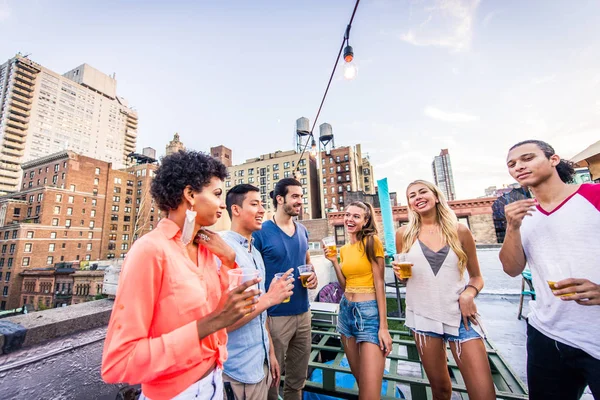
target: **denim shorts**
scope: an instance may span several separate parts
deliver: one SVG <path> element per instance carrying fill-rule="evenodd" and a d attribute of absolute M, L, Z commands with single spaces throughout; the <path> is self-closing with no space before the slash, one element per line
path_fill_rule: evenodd
<path fill-rule="evenodd" d="M 350 302 L 343 295 L 340 305 L 338 317 L 337 328 L 338 333 L 348 338 L 353 337 L 356 339 L 356 343 L 367 342 L 380 345 L 378 336 L 379 326 L 379 313 L 376 299 L 372 300 L 357 302 Z"/>
<path fill-rule="evenodd" d="M 469 331 L 465 327 L 462 318 L 461 319 L 458 335 L 440 334 L 434 332 L 422 331 L 418 331 L 412 328 L 409 329 L 419 335 L 424 335 L 430 337 L 438 338 L 442 338 L 446 342 L 451 341 L 461 343 L 474 339 L 478 339 L 482 338 L 478 332 L 474 330 L 470 321 L 468 322 L 469 326 Z"/>

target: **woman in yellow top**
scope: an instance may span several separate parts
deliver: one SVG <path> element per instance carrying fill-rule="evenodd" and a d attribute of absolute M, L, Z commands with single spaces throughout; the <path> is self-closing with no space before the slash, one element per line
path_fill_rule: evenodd
<path fill-rule="evenodd" d="M 337 327 L 350 367 L 359 387 L 359 399 L 373 399 L 380 398 L 385 361 L 392 348 L 392 340 L 388 330 L 384 278 L 384 254 L 382 242 L 377 235 L 377 228 L 374 218 L 374 211 L 370 203 L 354 202 L 347 207 L 344 222 L 351 242 L 340 248 L 341 266 L 338 262 L 336 254 L 325 251 L 326 258 L 332 262 L 339 282 L 346 292 L 341 300 Z"/>

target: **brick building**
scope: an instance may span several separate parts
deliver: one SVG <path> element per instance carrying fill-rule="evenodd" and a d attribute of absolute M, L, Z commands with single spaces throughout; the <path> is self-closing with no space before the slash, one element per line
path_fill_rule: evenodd
<path fill-rule="evenodd" d="M 343 210 L 346 203 L 348 203 L 347 194 L 351 192 L 363 192 L 366 194 L 375 194 L 376 184 L 372 167 L 368 158 L 362 156 L 361 145 L 357 144 L 358 145 L 339 147 L 321 151 L 321 166 L 322 194 L 323 206 L 326 211 L 336 211 Z"/>
<path fill-rule="evenodd" d="M 96 296 L 102 294 L 102 290 L 104 278 L 104 270 L 82 270 L 78 271 L 75 271 L 72 276 L 73 280 L 73 291 L 72 304 L 77 304 L 88 301 L 94 300 Z"/>
<path fill-rule="evenodd" d="M 111 170 L 111 164 L 69 151 L 63 151 L 46 157 L 23 164 L 23 182 L 21 191 L 0 197 L 0 271 L 4 279 L 0 284 L 0 309 L 12 309 L 21 306 L 23 299 L 20 294 L 24 277 L 19 272 L 32 268 L 63 268 L 65 263 L 73 264 L 77 267 L 99 259 L 124 257 L 134 240 L 152 229 L 158 220 L 159 214 L 154 208 L 149 193 L 149 184 L 156 168 L 155 160 L 141 155 L 130 156 L 126 170 Z M 73 278 L 61 279 L 61 289 L 63 283 L 73 285 Z M 68 291 L 63 302 L 70 304 Z"/>

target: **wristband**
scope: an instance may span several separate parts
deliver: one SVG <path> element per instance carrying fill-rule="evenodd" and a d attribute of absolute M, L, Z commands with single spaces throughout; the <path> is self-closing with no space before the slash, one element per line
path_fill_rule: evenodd
<path fill-rule="evenodd" d="M 476 290 L 476 294 L 475 296 L 476 298 L 479 294 L 480 290 L 475 286 L 471 284 L 467 284 L 464 289 L 463 292 L 469 287 L 470 287 Z"/>

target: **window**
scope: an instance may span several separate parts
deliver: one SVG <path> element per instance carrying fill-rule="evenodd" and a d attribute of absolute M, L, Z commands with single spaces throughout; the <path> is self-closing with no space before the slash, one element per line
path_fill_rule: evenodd
<path fill-rule="evenodd" d="M 29 198 L 29 203 L 33 203 L 34 199 L 34 195 L 30 195 Z M 20 209 L 19 210 L 20 212 Z"/>
<path fill-rule="evenodd" d="M 351 191 L 351 185 L 347 184 L 349 185 L 346 185 L 346 189 L 348 192 Z"/>
<path fill-rule="evenodd" d="M 333 157 L 329 157 L 329 162 L 330 164 L 333 163 Z"/>
<path fill-rule="evenodd" d="M 118 212 L 119 210 L 119 206 L 117 205 L 113 205 L 112 207 L 112 211 L 114 212 Z"/>
<path fill-rule="evenodd" d="M 254 173 L 254 168 L 249 168 L 248 171 L 248 175 L 253 175 Z"/>
<path fill-rule="evenodd" d="M 288 162 L 284 162 L 284 169 L 290 168 L 290 163 Z"/>
<path fill-rule="evenodd" d="M 122 243 L 121 248 L 121 250 L 128 250 L 128 245 L 129 247 L 128 243 Z"/>
<path fill-rule="evenodd" d="M 71 184 L 70 187 L 70 191 L 74 192 L 76 189 L 76 185 Z"/>
<path fill-rule="evenodd" d="M 37 201 L 40 202 L 42 201 L 43 197 L 43 193 L 39 193 L 37 196 Z"/>
<path fill-rule="evenodd" d="M 40 211 L 40 206 L 38 206 L 40 205 L 36 206 L 35 211 L 35 215 L 39 215 Z"/>
<path fill-rule="evenodd" d="M 95 221 L 90 221 L 89 225 L 90 226 L 88 227 L 93 229 L 95 226 Z"/>
<path fill-rule="evenodd" d="M 100 168 L 95 168 L 95 175 L 100 175 Z"/>
<path fill-rule="evenodd" d="M 53 239 L 55 239 L 57 237 L 57 233 L 55 232 L 51 232 L 50 234 L 50 238 Z"/>
<path fill-rule="evenodd" d="M 65 224 L 66 227 L 70 227 L 71 225 L 71 219 L 66 219 Z"/>
<path fill-rule="evenodd" d="M 114 180 L 114 184 L 120 184 L 118 185 L 122 184 L 122 182 L 121 178 L 115 177 Z"/>
<path fill-rule="evenodd" d="M 342 225 L 338 225 L 340 226 L 335 226 L 335 237 L 337 246 L 343 246 L 345 243 L 345 237 L 344 226 Z"/>
<path fill-rule="evenodd" d="M 24 250 L 25 253 L 30 253 L 32 250 L 32 243 L 25 243 Z"/>
<path fill-rule="evenodd" d="M 348 161 L 349 159 L 349 158 L 348 154 L 344 154 L 344 161 Z"/>
<path fill-rule="evenodd" d="M 3 291 L 3 296 L 6 297 L 8 296 L 8 291 L 9 287 L 8 286 L 4 286 Z"/>
<path fill-rule="evenodd" d="M 49 265 L 53 264 L 53 256 L 48 256 L 47 259 L 47 265 Z"/>
<path fill-rule="evenodd" d="M 113 192 L 118 194 L 121 193 L 121 188 L 119 187 L 114 187 Z"/>
<path fill-rule="evenodd" d="M 88 232 L 88 239 L 93 239 L 93 232 Z"/>
<path fill-rule="evenodd" d="M 68 202 L 69 204 L 73 204 L 74 202 L 74 196 L 68 196 Z"/>
<path fill-rule="evenodd" d="M 289 178 L 291 176 L 290 171 L 285 171 L 284 174 L 284 178 Z"/>
<path fill-rule="evenodd" d="M 3 254 L 6 253 L 7 247 L 7 245 L 5 244 L 3 245 L 2 246 L 2 252 Z"/>
<path fill-rule="evenodd" d="M 62 200 L 62 194 L 57 194 L 56 197 L 55 201 L 57 202 L 61 202 Z"/>
<path fill-rule="evenodd" d="M 131 211 L 131 207 L 124 207 L 124 212 L 126 213 L 130 213 Z"/>
<path fill-rule="evenodd" d="M 13 243 L 14 244 L 10 244 L 9 254 L 14 254 L 16 245 Z"/>
<path fill-rule="evenodd" d="M 7 268 L 11 268 L 13 264 L 13 258 L 8 258 L 7 263 Z"/>
<path fill-rule="evenodd" d="M 55 244 L 54 243 L 50 243 L 52 244 L 49 244 L 48 251 L 50 252 L 54 252 L 55 248 Z"/>
<path fill-rule="evenodd" d="M 0 267 L 1 269 L 4 265 L 5 258 L 4 260 L 4 258 L 0 258 Z"/>
<path fill-rule="evenodd" d="M 64 241 L 61 245 L 61 248 L 64 249 L 66 248 L 66 244 Z"/>
<path fill-rule="evenodd" d="M 62 180 L 64 180 L 66 176 L 67 175 L 63 172 L 61 175 Z"/>
<path fill-rule="evenodd" d="M 16 231 L 15 229 L 12 233 L 12 239 L 17 239 L 18 233 L 17 229 Z"/>
<path fill-rule="evenodd" d="M 97 204 L 97 200 L 96 199 L 92 199 L 92 206 L 96 206 Z"/>
<path fill-rule="evenodd" d="M 279 169 L 279 164 L 273 164 L 273 171 L 278 171 Z"/>
<path fill-rule="evenodd" d="M 29 238 L 33 238 L 34 236 L 34 232 L 32 231 L 28 231 L 26 237 Z"/>
<path fill-rule="evenodd" d="M 129 234 L 123 234 L 122 236 L 122 240 L 124 241 L 128 241 L 129 239 Z"/>
<path fill-rule="evenodd" d="M 97 185 L 95 186 L 99 185 L 99 178 L 94 178 L 94 185 Z"/>
<path fill-rule="evenodd" d="M 22 262 L 22 266 L 29 266 L 30 262 L 30 257 L 23 257 Z"/>
<path fill-rule="evenodd" d="M 279 178 L 279 173 L 274 173 L 273 176 L 273 180 L 278 180 Z"/>
<path fill-rule="evenodd" d="M 120 196 L 113 196 L 113 202 L 120 202 Z"/>
<path fill-rule="evenodd" d="M 92 244 L 90 243 L 89 242 L 86 246 L 86 250 L 89 251 L 93 250 L 92 249 Z"/>
<path fill-rule="evenodd" d="M 60 206 L 55 206 L 54 209 L 54 214 L 60 214 Z"/>
<path fill-rule="evenodd" d="M 339 201 L 340 205 L 342 203 L 344 203 L 343 196 L 339 196 Z"/>
<path fill-rule="evenodd" d="M 72 215 L 73 211 L 73 208 L 69 207 L 67 209 L 67 215 Z"/>
<path fill-rule="evenodd" d="M 336 162 L 340 162 L 340 156 L 336 156 Z"/>
<path fill-rule="evenodd" d="M 90 215 L 90 217 L 95 217 L 96 215 L 96 210 L 91 210 Z"/>

